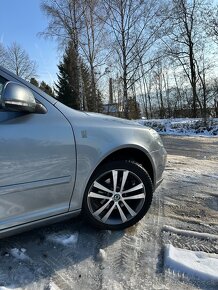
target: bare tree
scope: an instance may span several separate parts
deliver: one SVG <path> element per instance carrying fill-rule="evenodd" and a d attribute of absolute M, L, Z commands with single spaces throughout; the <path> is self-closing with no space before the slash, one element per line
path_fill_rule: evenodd
<path fill-rule="evenodd" d="M 5 59 L 5 54 L 6 52 L 4 47 L 3 44 L 0 43 L 0 65 L 4 65 Z"/>
<path fill-rule="evenodd" d="M 83 1 L 81 0 L 43 0 L 41 6 L 42 10 L 49 19 L 49 23 L 47 29 L 39 34 L 47 38 L 55 38 L 59 43 L 62 50 L 66 48 L 69 44 L 73 47 L 75 56 L 75 61 L 77 69 L 76 79 L 77 88 L 75 89 L 79 92 L 80 104 L 80 108 L 84 110 L 83 93 L 83 88 L 82 81 L 80 60 L 79 49 L 79 42 L 81 30 L 83 23 L 83 14 L 84 16 Z"/>
<path fill-rule="evenodd" d="M 5 55 L 4 66 L 8 69 L 15 73 L 17 75 L 27 80 L 28 80 L 32 77 L 36 76 L 36 65 L 35 61 L 32 61 L 27 53 L 20 45 L 15 42 L 5 50 Z"/>
<path fill-rule="evenodd" d="M 139 80 L 135 76 L 141 65 L 141 61 L 148 52 L 159 37 L 159 30 L 165 20 L 160 18 L 162 8 L 160 5 L 160 1 L 155 0 L 153 1 L 149 0 L 144 2 L 139 0 L 104 0 L 103 4 L 108 17 L 106 21 L 109 33 L 112 37 L 112 50 L 116 53 L 118 68 L 122 77 L 123 85 L 123 94 L 125 107 L 124 112 L 125 117 L 128 118 L 128 93 L 131 92 L 131 88 L 133 84 L 133 79 L 135 83 Z M 150 59 L 146 61 L 150 62 Z"/>
<path fill-rule="evenodd" d="M 70 41 L 74 46 L 74 50 L 78 53 L 79 45 L 79 35 L 81 30 L 82 24 L 82 19 L 84 12 L 82 2 L 83 4 L 83 0 L 43 0 L 41 6 L 42 10 L 49 19 L 48 28 L 39 34 L 47 38 L 54 38 L 58 41 L 60 45 L 65 47 Z"/>
<path fill-rule="evenodd" d="M 207 34 L 218 44 L 218 5 L 211 5 L 211 7 L 205 11 L 205 17 L 204 21 L 206 30 L 207 30 Z"/>
<path fill-rule="evenodd" d="M 87 64 L 89 65 L 90 71 L 92 78 L 91 84 L 93 104 L 97 111 L 98 109 L 99 99 L 99 95 L 97 87 L 96 68 L 99 64 L 100 59 L 99 54 L 100 48 L 102 45 L 102 33 L 103 27 L 102 22 L 99 17 L 97 17 L 96 11 L 98 7 L 99 0 L 49 0 L 51 1 L 45 0 L 42 3 L 41 8 L 48 17 L 49 19 L 49 24 L 46 30 L 40 34 L 46 37 L 51 37 L 56 39 L 59 43 L 63 50 L 69 43 L 73 46 L 75 54 L 75 60 L 77 64 L 77 84 L 80 97 L 81 109 L 87 109 L 86 103 L 83 97 L 84 94 L 83 89 L 84 87 L 81 69 L 81 65 L 83 62 L 81 58 L 85 59 Z"/>
<path fill-rule="evenodd" d="M 105 31 L 104 27 L 105 25 L 104 21 L 102 21 L 99 9 L 100 1 L 98 0 L 87 0 L 83 2 L 83 12 L 84 24 L 81 30 L 81 35 L 79 43 L 81 49 L 81 53 L 88 64 L 90 69 L 91 78 L 91 82 L 92 98 L 94 106 L 98 111 L 98 102 L 97 93 L 98 95 L 97 84 L 99 78 L 96 77 L 98 72 L 100 71 L 100 67 L 105 64 L 105 58 L 106 58 L 104 49 Z"/>
<path fill-rule="evenodd" d="M 148 111 L 148 99 L 146 89 L 145 83 L 145 79 L 143 78 L 139 78 L 139 85 L 140 97 L 140 101 L 142 105 L 142 114 L 144 117 L 145 115 L 147 119 L 149 118 Z"/>
<path fill-rule="evenodd" d="M 197 105 L 201 106 L 198 94 L 199 71 L 198 69 L 201 65 L 202 60 L 199 56 L 199 52 L 202 46 L 202 39 L 205 39 L 206 35 L 202 26 L 202 14 L 204 9 L 206 9 L 206 1 L 202 0 L 172 0 L 171 13 L 169 19 L 169 26 L 168 37 L 166 41 L 164 40 L 167 50 L 168 54 L 173 57 L 182 68 L 191 86 L 192 94 L 192 117 L 197 117 Z"/>

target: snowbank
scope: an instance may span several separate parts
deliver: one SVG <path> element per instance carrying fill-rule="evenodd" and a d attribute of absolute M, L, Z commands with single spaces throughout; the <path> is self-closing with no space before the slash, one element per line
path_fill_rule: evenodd
<path fill-rule="evenodd" d="M 187 230 L 178 229 L 174 227 L 165 225 L 163 228 L 163 231 L 169 231 L 173 233 L 178 234 L 185 236 L 192 237 L 198 237 L 198 238 L 218 241 L 218 235 L 211 234 L 207 233 L 203 233 Z"/>
<path fill-rule="evenodd" d="M 199 251 L 191 251 L 189 250 L 176 248 L 170 244 L 165 246 L 165 266 L 177 272 L 184 273 L 188 275 L 201 280 L 205 280 L 213 282 L 218 282 L 218 254 L 211 254 Z"/>
<path fill-rule="evenodd" d="M 152 128 L 161 134 L 172 135 L 198 136 L 211 137 L 213 137 L 218 136 L 218 118 L 211 118 L 207 120 L 207 124 L 205 125 L 202 119 L 181 118 L 173 119 L 151 119 L 147 120 L 142 118 L 142 119 L 136 121 L 142 125 L 147 126 Z"/>

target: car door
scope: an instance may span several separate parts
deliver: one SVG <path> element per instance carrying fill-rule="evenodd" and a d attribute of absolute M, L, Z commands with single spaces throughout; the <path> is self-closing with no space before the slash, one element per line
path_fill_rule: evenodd
<path fill-rule="evenodd" d="M 14 112 L 7 112 L 0 109 L 0 230 L 36 220 L 63 213 L 68 211 L 71 196 L 75 178 L 76 162 L 75 144 L 73 132 L 70 124 L 58 109 L 57 109 L 48 101 L 37 93 L 33 91 L 36 100 L 44 105 L 47 110 L 47 114 L 41 114 Z M 4 77 L 0 76 L 0 95 L 3 85 L 8 80 Z"/>

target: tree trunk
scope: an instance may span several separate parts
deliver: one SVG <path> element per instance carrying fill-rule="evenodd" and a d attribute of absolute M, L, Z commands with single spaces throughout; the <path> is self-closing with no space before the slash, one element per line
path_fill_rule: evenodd
<path fill-rule="evenodd" d="M 215 113 L 215 117 L 218 118 L 218 102 L 215 98 L 214 100 Z"/>
<path fill-rule="evenodd" d="M 197 84 L 196 71 L 194 62 L 193 51 L 193 44 L 190 36 L 189 38 L 189 59 L 191 74 L 191 78 L 192 96 L 193 97 L 192 104 L 192 116 L 193 118 L 197 118 L 197 97 L 198 99 L 197 92 Z"/>
<path fill-rule="evenodd" d="M 124 116 L 127 120 L 129 117 L 129 110 L 128 97 L 128 93 L 127 74 L 127 63 L 126 44 L 125 28 L 124 17 L 124 5 L 123 0 L 121 0 L 120 5 L 121 5 L 120 9 L 121 23 L 121 28 L 122 46 L 122 53 L 123 71 L 123 89 L 124 107 Z"/>
<path fill-rule="evenodd" d="M 144 79 L 147 90 L 148 101 L 149 105 L 150 116 L 151 120 L 153 117 L 152 106 L 151 102 L 150 87 L 149 87 L 147 82 L 146 79 Z"/>

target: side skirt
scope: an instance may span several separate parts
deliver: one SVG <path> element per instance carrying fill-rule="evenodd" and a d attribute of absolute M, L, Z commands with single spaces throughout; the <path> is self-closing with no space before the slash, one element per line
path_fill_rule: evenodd
<path fill-rule="evenodd" d="M 79 215 L 81 211 L 82 210 L 76 210 L 70 212 L 53 216 L 44 219 L 38 220 L 36 220 L 32 222 L 19 225 L 20 226 L 12 227 L 8 228 L 0 231 L 0 239 L 3 238 L 13 235 L 15 235 L 25 231 L 31 230 L 39 227 L 44 226 L 51 224 L 69 219 Z"/>

